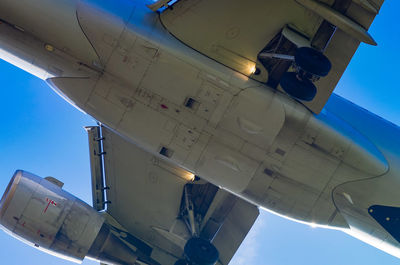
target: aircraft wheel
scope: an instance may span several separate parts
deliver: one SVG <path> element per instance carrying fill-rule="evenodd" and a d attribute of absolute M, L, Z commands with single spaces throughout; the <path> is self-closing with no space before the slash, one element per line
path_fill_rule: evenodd
<path fill-rule="evenodd" d="M 286 72 L 281 79 L 280 84 L 284 91 L 294 98 L 304 101 L 311 101 L 315 97 L 317 90 L 315 85 L 308 79 L 300 79 L 295 72 Z"/>
<path fill-rule="evenodd" d="M 184 252 L 190 264 L 197 265 L 213 265 L 217 262 L 219 257 L 219 253 L 213 244 L 206 240 L 201 238 L 190 238 L 187 242 L 184 248 Z"/>
<path fill-rule="evenodd" d="M 320 77 L 323 77 L 327 75 L 331 69 L 331 63 L 327 57 L 321 52 L 315 49 L 307 47 L 302 47 L 297 49 L 295 56 L 295 61 L 296 65 L 300 67 L 304 71 Z"/>
<path fill-rule="evenodd" d="M 181 259 L 177 261 L 173 264 L 176 265 L 188 265 L 188 264 L 185 260 Z"/>

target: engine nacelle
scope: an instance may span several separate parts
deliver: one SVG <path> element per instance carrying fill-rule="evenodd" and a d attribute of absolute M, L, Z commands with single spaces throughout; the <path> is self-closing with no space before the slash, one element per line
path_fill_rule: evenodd
<path fill-rule="evenodd" d="M 50 254 L 79 263 L 87 256 L 113 264 L 133 264 L 136 259 L 136 254 L 114 235 L 111 232 L 102 216 L 90 206 L 49 181 L 27 172 L 18 170 L 13 176 L 0 202 L 0 223 L 5 231 L 20 240 Z"/>

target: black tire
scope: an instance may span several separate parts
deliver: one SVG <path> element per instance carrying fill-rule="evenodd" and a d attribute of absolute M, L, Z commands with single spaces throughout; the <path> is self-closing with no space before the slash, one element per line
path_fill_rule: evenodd
<path fill-rule="evenodd" d="M 280 81 L 280 84 L 284 91 L 292 97 L 303 101 L 309 101 L 313 100 L 317 92 L 316 86 L 309 80 L 307 79 L 301 80 L 297 78 L 297 74 L 294 72 L 286 72 L 283 76 Z"/>
<path fill-rule="evenodd" d="M 176 265 L 188 265 L 188 264 L 185 260 L 181 259 L 179 260 L 178 260 L 173 264 Z"/>
<path fill-rule="evenodd" d="M 213 244 L 206 240 L 201 238 L 190 238 L 187 242 L 184 248 L 184 252 L 190 264 L 197 265 L 214 265 L 218 261 L 219 257 L 219 253 Z"/>
<path fill-rule="evenodd" d="M 295 62 L 300 68 L 306 72 L 322 77 L 327 76 L 331 69 L 331 63 L 329 59 L 322 53 L 312 48 L 306 47 L 302 47 L 297 49 L 295 56 Z"/>

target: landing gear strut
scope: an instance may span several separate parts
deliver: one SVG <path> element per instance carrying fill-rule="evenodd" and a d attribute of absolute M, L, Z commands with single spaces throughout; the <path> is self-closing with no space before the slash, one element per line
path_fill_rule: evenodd
<path fill-rule="evenodd" d="M 319 78 L 327 75 L 331 69 L 331 63 L 327 57 L 321 52 L 309 47 L 303 47 L 297 49 L 294 59 L 294 72 L 286 72 L 281 79 L 280 84 L 284 91 L 294 98 L 305 101 L 311 101 L 315 97 L 317 90 L 313 82 L 317 81 Z"/>
<path fill-rule="evenodd" d="M 186 224 L 188 229 L 190 232 L 192 237 L 187 241 L 184 247 L 184 254 L 182 259 L 176 261 L 174 265 L 214 265 L 218 261 L 219 257 L 219 253 L 216 247 L 211 243 L 212 239 L 209 239 L 202 236 L 199 230 L 200 226 L 199 222 L 199 218 L 196 218 L 196 212 L 195 205 L 192 199 L 191 189 L 188 188 L 188 185 L 185 185 L 183 196 L 183 202 L 181 215 Z"/>

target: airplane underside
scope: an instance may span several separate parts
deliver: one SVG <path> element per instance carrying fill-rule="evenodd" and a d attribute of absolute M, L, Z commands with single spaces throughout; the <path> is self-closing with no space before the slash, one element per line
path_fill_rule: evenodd
<path fill-rule="evenodd" d="M 398 154 L 399 142 L 391 140 L 399 134 L 399 129 L 337 96 L 333 95 L 319 115 L 314 114 L 298 100 L 277 89 L 217 62 L 186 45 L 168 32 L 159 15 L 140 3 L 129 1 L 107 1 L 106 6 L 99 6 L 97 1 L 62 1 L 62 9 L 52 0 L 39 0 L 23 3 L 2 0 L 0 4 L 0 18 L 0 45 L 2 57 L 44 80 L 58 93 L 75 106 L 99 121 L 109 132 L 157 158 L 183 170 L 189 174 L 195 176 L 242 199 L 244 204 L 264 208 L 299 221 L 343 230 L 396 256 L 400 256 L 397 231 L 389 221 L 397 215 L 397 210 L 386 207 L 399 205 L 400 197 L 397 191 L 400 186 L 398 178 L 400 162 Z M 40 17 L 40 10 L 34 7 L 39 1 L 61 19 L 50 26 L 44 18 L 34 25 L 29 23 L 32 17 Z M 105 210 L 107 193 L 114 194 L 113 187 L 101 186 L 97 210 Z M 11 12 L 20 9 L 22 5 L 31 5 L 32 11 L 29 15 L 15 15 Z M 103 233 L 110 233 L 102 228 L 103 219 L 98 217 L 98 231 L 92 234 L 92 244 L 101 229 Z M 114 257 L 96 252 L 93 258 L 112 262 Z M 126 258 L 127 263 L 138 258 L 123 247 Z M 208 235 L 210 240 L 218 234 L 214 232 Z M 73 257 L 81 260 L 83 252 Z M 68 25 L 68 30 L 62 31 L 64 23 Z M 193 224 L 190 233 L 197 234 Z M 21 237 L 25 234 L 10 229 Z M 170 249 L 170 253 L 180 253 Z M 189 226 L 195 221 L 189 220 Z"/>

